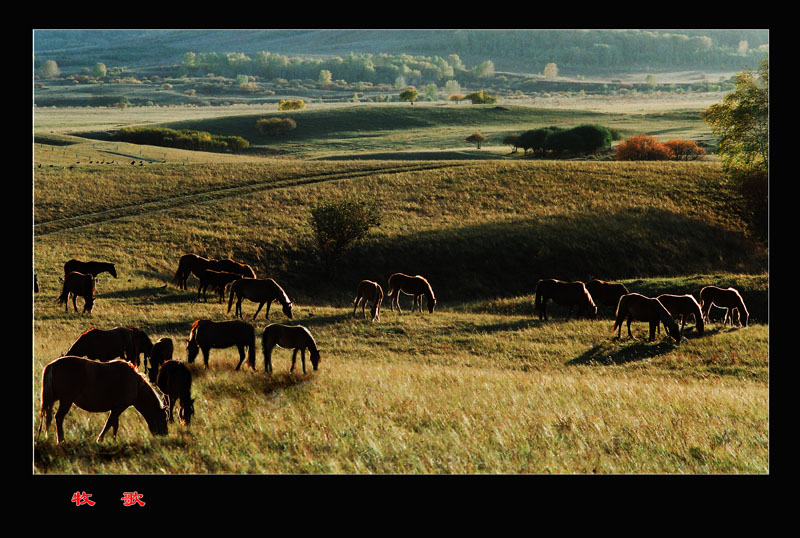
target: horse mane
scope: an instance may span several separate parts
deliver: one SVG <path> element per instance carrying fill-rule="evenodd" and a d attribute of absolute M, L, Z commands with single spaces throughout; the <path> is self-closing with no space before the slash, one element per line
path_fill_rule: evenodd
<path fill-rule="evenodd" d="M 434 293 L 431 286 L 425 277 L 424 277 L 420 275 L 415 275 L 422 280 L 427 288 L 427 295 L 429 299 L 436 300 Z"/>

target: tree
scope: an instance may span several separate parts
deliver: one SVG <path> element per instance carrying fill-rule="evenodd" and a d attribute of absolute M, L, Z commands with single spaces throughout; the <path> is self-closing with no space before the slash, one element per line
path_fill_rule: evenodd
<path fill-rule="evenodd" d="M 466 138 L 466 141 L 477 144 L 477 149 L 481 149 L 481 145 L 484 140 L 485 142 L 486 136 L 478 132 L 476 132 Z"/>
<path fill-rule="evenodd" d="M 722 103 L 713 105 L 704 112 L 704 118 L 718 138 L 718 152 L 722 160 L 724 169 L 730 177 L 739 178 L 757 172 L 766 172 L 768 167 L 769 141 L 769 86 L 768 82 L 769 62 L 767 56 L 756 73 L 749 71 L 740 73 L 735 77 L 736 89 L 725 97 Z"/>
<path fill-rule="evenodd" d="M 414 86 L 409 86 L 399 94 L 400 101 L 409 101 L 413 107 L 413 103 L 418 97 L 418 92 Z"/>
<path fill-rule="evenodd" d="M 548 79 L 555 79 L 558 75 L 558 68 L 556 63 L 551 62 L 546 65 L 543 71 L 543 75 Z"/>
<path fill-rule="evenodd" d="M 91 71 L 92 76 L 99 78 L 104 78 L 107 74 L 107 69 L 105 63 L 96 63 Z"/>
<path fill-rule="evenodd" d="M 60 70 L 55 60 L 47 60 L 39 67 L 39 72 L 42 77 L 48 78 L 52 78 L 56 77 L 60 74 Z"/>
<path fill-rule="evenodd" d="M 703 157 L 706 153 L 704 149 L 698 146 L 696 142 L 689 140 L 681 140 L 675 139 L 664 142 L 664 145 L 670 149 L 675 160 L 697 160 Z"/>
<path fill-rule="evenodd" d="M 518 143 L 520 135 L 515 133 L 507 135 L 501 140 L 504 145 L 509 145 L 512 149 L 512 153 L 516 153 L 518 148 Z"/>
<path fill-rule="evenodd" d="M 470 93 L 465 98 L 470 100 L 474 104 L 493 104 L 497 102 L 497 98 L 489 94 L 483 90 L 478 91 Z"/>
<path fill-rule="evenodd" d="M 320 70 L 318 78 L 318 84 L 323 85 L 330 84 L 332 80 L 332 75 L 331 71 L 327 70 Z"/>
<path fill-rule="evenodd" d="M 347 248 L 367 235 L 369 229 L 380 224 L 381 218 L 380 210 L 375 203 L 351 199 L 345 199 L 340 201 L 328 202 L 317 205 L 312 208 L 309 220 L 317 247 L 327 272 L 331 271 L 335 262 Z"/>

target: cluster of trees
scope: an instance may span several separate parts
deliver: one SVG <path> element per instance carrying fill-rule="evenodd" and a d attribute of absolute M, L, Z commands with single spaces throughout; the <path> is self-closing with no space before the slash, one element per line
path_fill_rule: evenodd
<path fill-rule="evenodd" d="M 322 84 L 329 84 L 335 81 L 360 81 L 375 84 L 389 84 L 397 87 L 443 82 L 459 74 L 471 77 L 486 77 L 494 74 L 494 64 L 487 60 L 468 70 L 457 54 L 452 54 L 445 58 L 437 56 L 414 56 L 406 54 L 383 54 L 349 53 L 343 56 L 320 58 L 293 56 L 263 51 L 255 54 L 252 58 L 244 53 L 234 52 L 220 53 L 216 52 L 200 53 L 188 52 L 184 54 L 181 68 L 186 75 L 203 76 L 209 73 L 235 78 L 240 75 L 254 76 L 269 80 L 276 79 L 310 79 Z"/>
<path fill-rule="evenodd" d="M 256 127 L 258 131 L 267 136 L 286 136 L 296 128 L 296 122 L 290 118 L 262 118 L 256 121 Z"/>
<path fill-rule="evenodd" d="M 160 127 L 140 127 L 136 128 L 123 128 L 111 134 L 111 139 L 138 144 L 159 146 L 195 150 L 219 152 L 239 152 L 249 147 L 249 142 L 240 136 L 232 136 L 214 135 L 207 132 L 184 129 L 178 130 Z"/>
<path fill-rule="evenodd" d="M 521 134 L 508 135 L 502 142 L 513 147 L 515 151 L 521 148 L 526 154 L 529 150 L 534 154 L 544 155 L 549 152 L 555 154 L 591 154 L 609 147 L 615 136 L 610 129 L 599 125 L 582 125 L 569 129 L 553 126 L 526 131 Z"/>

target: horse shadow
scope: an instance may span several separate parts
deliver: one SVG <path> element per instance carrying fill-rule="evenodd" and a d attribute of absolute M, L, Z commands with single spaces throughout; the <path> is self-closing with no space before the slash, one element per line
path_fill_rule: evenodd
<path fill-rule="evenodd" d="M 639 340 L 633 340 L 629 343 L 620 344 L 618 339 L 614 337 L 611 342 L 605 342 L 594 346 L 581 355 L 566 362 L 567 366 L 578 365 L 619 365 L 646 360 L 665 354 L 673 350 L 676 344 L 666 339 L 656 343 Z"/>

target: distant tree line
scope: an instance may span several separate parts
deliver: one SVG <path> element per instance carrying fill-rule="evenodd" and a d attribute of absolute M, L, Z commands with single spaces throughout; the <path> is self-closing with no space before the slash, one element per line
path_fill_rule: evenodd
<path fill-rule="evenodd" d="M 237 152 L 249 148 L 249 142 L 242 137 L 236 136 L 213 135 L 207 132 L 184 129 L 178 130 L 159 127 L 141 127 L 137 128 L 123 128 L 111 134 L 111 139 L 138 144 L 151 145 L 184 149 L 218 152 Z"/>

